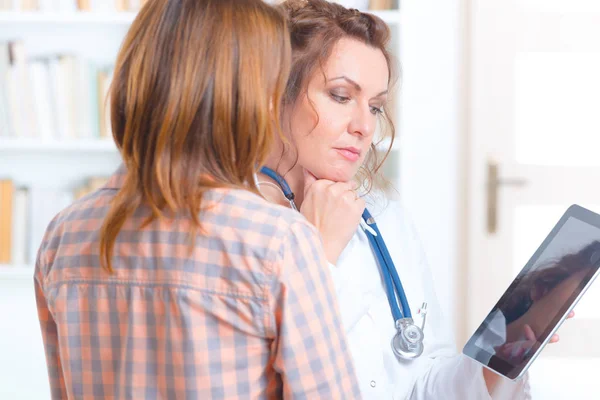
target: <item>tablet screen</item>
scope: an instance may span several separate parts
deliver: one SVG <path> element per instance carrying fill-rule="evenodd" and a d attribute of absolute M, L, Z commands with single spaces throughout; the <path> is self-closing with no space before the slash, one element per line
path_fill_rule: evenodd
<path fill-rule="evenodd" d="M 519 274 L 483 322 L 471 339 L 471 350 L 476 349 L 478 353 L 475 358 L 479 361 L 508 376 L 518 374 L 545 341 L 595 274 L 600 266 L 600 228 L 570 216 L 558 224 L 527 265 Z"/>

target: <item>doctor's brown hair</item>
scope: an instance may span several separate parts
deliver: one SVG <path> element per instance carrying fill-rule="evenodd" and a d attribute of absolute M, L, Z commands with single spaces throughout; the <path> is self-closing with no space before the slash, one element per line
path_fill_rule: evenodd
<path fill-rule="evenodd" d="M 127 171 L 124 185 L 115 198 L 101 230 L 100 259 L 103 266 L 112 272 L 111 260 L 116 237 L 127 220 L 141 204 L 150 207 L 152 215 L 143 226 L 167 214 L 182 213 L 192 219 L 194 232 L 200 229 L 199 215 L 204 192 L 214 188 L 244 188 L 258 193 L 253 177 L 257 167 L 263 163 L 270 150 L 275 134 L 281 135 L 280 123 L 271 115 L 278 115 L 289 71 L 291 52 L 285 18 L 280 11 L 260 0 L 149 0 L 140 11 L 127 34 L 118 55 L 110 95 L 111 123 L 114 139 L 120 151 Z"/>
<path fill-rule="evenodd" d="M 381 51 L 386 59 L 389 71 L 388 80 L 388 88 L 394 86 L 396 80 L 395 61 L 388 48 L 391 36 L 389 27 L 383 20 L 372 14 L 361 12 L 355 9 L 349 9 L 335 3 L 323 0 L 285 0 L 280 5 L 286 15 L 291 38 L 292 50 L 292 64 L 284 98 L 284 105 L 293 105 L 301 95 L 306 94 L 308 83 L 315 73 L 323 73 L 323 68 L 338 41 L 343 38 L 352 38 Z M 360 182 L 366 181 L 368 191 L 374 186 L 381 188 L 387 185 L 383 175 L 378 173 L 391 150 L 395 136 L 394 124 L 390 118 L 391 111 L 387 103 L 381 116 L 384 123 L 382 132 L 392 140 L 380 161 L 374 143 L 358 175 Z"/>

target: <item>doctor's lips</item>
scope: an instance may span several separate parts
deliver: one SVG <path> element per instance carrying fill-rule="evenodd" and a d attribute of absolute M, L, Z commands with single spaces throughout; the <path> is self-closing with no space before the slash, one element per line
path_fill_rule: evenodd
<path fill-rule="evenodd" d="M 361 150 L 357 148 L 353 147 L 345 147 L 343 148 L 334 148 L 338 153 L 348 160 L 353 162 L 357 161 L 360 157 L 361 153 Z"/>

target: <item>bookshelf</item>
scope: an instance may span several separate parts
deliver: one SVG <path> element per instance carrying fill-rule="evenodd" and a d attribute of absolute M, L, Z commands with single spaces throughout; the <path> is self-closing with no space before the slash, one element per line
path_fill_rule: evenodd
<path fill-rule="evenodd" d="M 10 179 L 16 188 L 34 188 L 41 190 L 46 203 L 57 209 L 62 208 L 65 203 L 64 193 L 73 193 L 91 178 L 108 176 L 118 167 L 120 156 L 110 136 L 93 135 L 82 130 L 80 126 L 69 134 L 57 129 L 54 136 L 48 136 L 43 139 L 35 137 L 8 137 L 0 135 L 0 180 Z M 23 41 L 29 59 L 53 57 L 57 55 L 76 55 L 100 65 L 109 65 L 113 63 L 124 35 L 135 16 L 136 12 L 30 11 L 0 11 L 0 43 L 16 40 Z M 9 344 L 2 352 L 7 359 L 16 361 L 0 377 L 0 398 L 15 398 L 16 392 L 23 398 L 49 398 L 45 363 L 34 302 L 33 281 L 34 250 L 40 245 L 40 231 L 36 235 L 28 235 L 27 255 L 11 263 L 0 261 L 0 310 L 10 310 L 12 314 L 20 318 L 11 331 L 0 333 L 0 348 L 2 342 Z M 393 38 L 391 46 L 397 59 L 401 58 L 399 42 L 402 25 L 402 13 L 398 10 L 370 11 L 379 16 L 391 26 Z M 400 141 L 398 136 L 385 170 L 398 188 Z M 46 221 L 41 221 L 35 229 L 45 230 Z M 395 120 L 399 121 L 399 101 L 397 101 Z M 380 146 L 383 150 L 389 141 L 384 141 Z M 396 123 L 397 133 L 401 127 Z"/>
<path fill-rule="evenodd" d="M 22 25 L 27 24 L 93 24 L 116 25 L 129 25 L 136 16 L 136 12 L 88 12 L 84 11 L 68 12 L 61 13 L 57 12 L 25 11 L 20 12 L 10 11 L 0 11 L 0 24 Z M 378 16 L 390 25 L 400 24 L 401 20 L 401 13 L 397 10 L 375 10 L 369 12 Z"/>
<path fill-rule="evenodd" d="M 72 192 L 87 179 L 110 175 L 118 165 L 120 158 L 118 151 L 109 135 L 92 135 L 79 125 L 69 133 L 56 129 L 53 136 L 37 137 L 13 137 L 0 134 L 0 178 L 13 180 L 15 187 L 41 186 L 46 190 L 53 188 L 62 191 Z M 73 55 L 104 66 L 113 64 L 120 44 L 129 26 L 136 16 L 136 12 L 130 11 L 111 12 L 107 11 L 0 11 L 0 44 L 16 40 L 23 41 L 28 61 L 60 55 Z M 400 10 L 369 10 L 388 23 L 392 31 L 392 50 L 398 60 L 401 56 L 399 49 L 402 14 Z M 392 153 L 388 159 L 385 170 L 397 188 L 400 141 L 398 133 Z M 22 270 L 29 271 L 31 260 L 17 267 L 0 263 L 0 282 L 7 277 L 29 276 L 28 272 L 23 275 Z M 384 140 L 378 147 L 383 150 L 387 148 L 390 140 Z M 396 106 L 394 118 L 398 122 L 399 110 Z M 396 121 L 397 133 L 400 127 Z"/>

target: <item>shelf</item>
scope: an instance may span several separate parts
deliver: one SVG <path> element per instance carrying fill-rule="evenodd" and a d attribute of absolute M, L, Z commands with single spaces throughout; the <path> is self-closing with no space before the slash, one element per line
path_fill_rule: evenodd
<path fill-rule="evenodd" d="M 13 24 L 33 23 L 62 24 L 95 24 L 118 25 L 128 25 L 133 21 L 137 13 L 135 12 L 111 12 L 107 13 L 91 12 L 65 12 L 61 13 L 51 12 L 22 12 L 0 11 L 0 24 L 12 23 Z M 395 24 L 400 23 L 400 18 L 401 12 L 398 10 L 367 10 L 365 11 L 378 16 L 389 24 Z"/>
<path fill-rule="evenodd" d="M 32 139 L 0 139 L 0 152 L 13 151 L 38 152 L 113 152 L 117 152 L 116 146 L 112 140 L 87 139 L 58 141 L 59 140 L 47 141 Z"/>
<path fill-rule="evenodd" d="M 0 281 L 4 280 L 13 279 L 18 279 L 20 280 L 29 279 L 33 280 L 34 269 L 33 266 L 23 265 L 12 265 L 0 264 Z"/>

